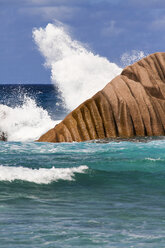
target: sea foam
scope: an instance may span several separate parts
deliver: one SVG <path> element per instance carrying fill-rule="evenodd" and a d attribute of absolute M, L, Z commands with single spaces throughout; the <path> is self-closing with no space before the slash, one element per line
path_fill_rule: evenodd
<path fill-rule="evenodd" d="M 23 103 L 21 106 L 11 107 L 1 104 L 0 105 L 0 131 L 4 133 L 4 134 L 7 138 L 8 141 L 33 141 L 40 137 L 40 135 L 44 133 L 51 128 L 52 128 L 60 121 L 56 121 L 52 120 L 47 111 L 48 110 L 44 110 L 41 106 L 37 106 L 35 100 L 30 98 L 30 97 L 25 96 Z"/>
<path fill-rule="evenodd" d="M 88 168 L 86 165 L 82 166 L 70 168 L 57 168 L 53 167 L 50 169 L 42 168 L 38 169 L 34 169 L 22 167 L 16 167 L 2 166 L 1 164 L 0 169 L 0 181 L 7 181 L 11 182 L 15 180 L 20 180 L 34 183 L 39 184 L 48 184 L 52 182 L 57 182 L 55 181 L 62 180 L 73 181 L 75 173 L 85 173 L 85 172 Z"/>

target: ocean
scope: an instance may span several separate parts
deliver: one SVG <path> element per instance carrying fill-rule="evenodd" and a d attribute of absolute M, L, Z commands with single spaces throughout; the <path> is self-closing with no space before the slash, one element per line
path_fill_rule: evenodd
<path fill-rule="evenodd" d="M 113 248 L 117 247 L 132 248 L 158 248 L 165 247 L 165 137 L 138 138 L 127 140 L 110 140 L 75 143 L 39 143 L 34 141 L 41 135 L 65 117 L 69 110 L 62 99 L 59 90 L 52 85 L 0 85 L 0 130 L 7 138 L 6 142 L 0 141 L 0 248 L 61 248 L 82 247 L 91 248 L 95 247 L 104 248 Z"/>

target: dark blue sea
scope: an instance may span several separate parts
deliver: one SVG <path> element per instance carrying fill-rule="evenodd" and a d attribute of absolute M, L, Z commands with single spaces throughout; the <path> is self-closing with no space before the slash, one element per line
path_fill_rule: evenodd
<path fill-rule="evenodd" d="M 34 141 L 67 115 L 68 111 L 57 89 L 50 85 L 0 85 L 0 133 L 6 136 L 7 141 L 0 141 L 0 248 L 70 248 L 75 247 L 98 248 L 114 248 L 118 247 L 131 248 L 165 248 L 165 141 L 164 137 L 138 138 L 130 140 L 110 140 L 75 143 L 39 143 Z"/>

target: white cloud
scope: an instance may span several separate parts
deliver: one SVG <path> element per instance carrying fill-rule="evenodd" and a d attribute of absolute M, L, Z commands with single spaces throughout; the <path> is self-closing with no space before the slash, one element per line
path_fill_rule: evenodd
<path fill-rule="evenodd" d="M 65 5 L 66 6 L 77 6 L 83 4 L 85 0 L 77 0 L 79 1 L 75 0 L 0 0 L 0 2 L 2 1 L 7 2 L 14 1 L 22 5 L 33 6 L 31 7 L 36 6 L 51 6 L 49 7 Z"/>
<path fill-rule="evenodd" d="M 152 8 L 161 8 L 159 7 L 164 8 L 165 6 L 165 1 L 163 0 L 127 0 L 126 3 L 128 5 L 132 6 L 136 6 L 138 8 L 144 8 L 144 7 L 149 9 Z"/>
<path fill-rule="evenodd" d="M 79 11 L 79 8 L 75 7 L 57 6 L 50 7 L 48 6 L 42 6 L 44 7 L 38 6 L 40 7 L 34 7 L 24 8 L 20 9 L 20 12 L 32 15 L 38 15 L 42 17 L 43 19 L 48 20 L 53 20 L 66 21 L 70 20 L 73 16 L 75 12 Z"/>
<path fill-rule="evenodd" d="M 105 25 L 105 26 L 102 31 L 102 35 L 107 36 L 116 36 L 123 32 L 124 31 L 123 29 L 116 26 L 116 21 L 113 20 L 111 21 Z"/>
<path fill-rule="evenodd" d="M 164 30 L 165 28 L 165 16 L 162 17 L 161 17 L 158 19 L 154 20 L 151 24 L 151 28 L 157 30 Z"/>
<path fill-rule="evenodd" d="M 56 7 L 45 7 L 38 9 L 35 10 L 39 12 L 40 12 L 43 17 L 53 19 L 64 20 L 72 18 L 73 13 L 75 12 L 75 8 L 63 6 L 60 6 Z"/>

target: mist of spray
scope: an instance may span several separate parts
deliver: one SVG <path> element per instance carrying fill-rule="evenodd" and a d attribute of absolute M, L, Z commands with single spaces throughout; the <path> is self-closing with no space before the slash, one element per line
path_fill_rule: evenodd
<path fill-rule="evenodd" d="M 42 108 L 43 107 L 37 106 L 37 105 L 35 100 L 25 96 L 22 106 L 10 107 L 6 105 L 0 104 L 0 135 L 4 134 L 8 141 L 33 141 L 37 139 L 44 133 L 51 128 L 55 126 L 59 121 L 56 121 L 52 120 L 47 111 Z"/>
<path fill-rule="evenodd" d="M 117 64 L 112 63 L 106 58 L 93 53 L 84 46 L 84 45 L 77 41 L 72 39 L 70 35 L 63 26 L 48 24 L 45 28 L 33 29 L 33 37 L 38 48 L 41 53 L 45 58 L 45 65 L 51 69 L 51 80 L 59 89 L 66 105 L 68 109 L 72 110 L 84 101 L 89 98 L 93 96 L 96 92 L 100 90 L 110 81 L 123 70 L 116 65 Z"/>

